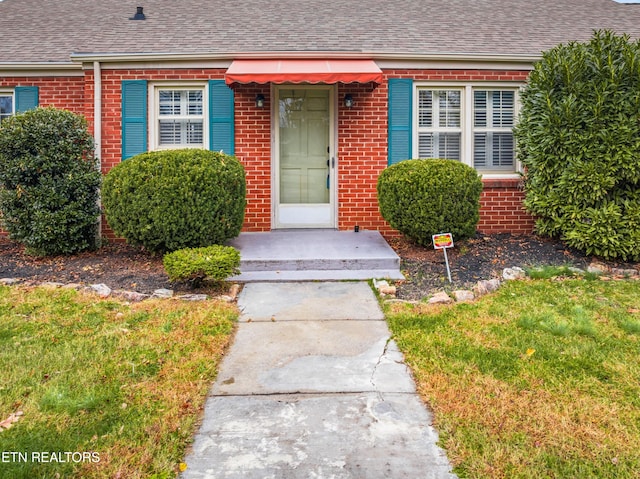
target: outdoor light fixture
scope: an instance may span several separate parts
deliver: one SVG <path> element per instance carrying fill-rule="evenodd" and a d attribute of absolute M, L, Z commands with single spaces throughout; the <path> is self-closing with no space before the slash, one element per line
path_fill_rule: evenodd
<path fill-rule="evenodd" d="M 256 107 L 257 108 L 263 108 L 265 99 L 264 95 L 260 94 L 258 94 L 255 99 Z"/>
<path fill-rule="evenodd" d="M 349 109 L 353 107 L 353 98 L 351 94 L 346 94 L 344 98 L 344 106 Z"/>

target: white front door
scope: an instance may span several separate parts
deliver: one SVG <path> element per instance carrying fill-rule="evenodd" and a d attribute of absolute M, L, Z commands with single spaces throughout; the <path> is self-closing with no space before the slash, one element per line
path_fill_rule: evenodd
<path fill-rule="evenodd" d="M 333 112 L 333 90 L 331 86 L 310 86 L 293 85 L 276 87 L 276 112 L 275 167 L 274 210 L 275 228 L 335 228 L 335 166 Z"/>

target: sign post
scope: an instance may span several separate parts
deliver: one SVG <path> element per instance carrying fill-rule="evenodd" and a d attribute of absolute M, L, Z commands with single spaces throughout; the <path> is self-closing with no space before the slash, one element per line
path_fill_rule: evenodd
<path fill-rule="evenodd" d="M 442 249 L 444 254 L 448 277 L 449 282 L 452 282 L 451 274 L 449 265 L 447 253 L 447 249 L 454 246 L 452 235 L 451 233 L 443 233 L 439 234 L 432 235 L 432 241 L 435 249 Z"/>

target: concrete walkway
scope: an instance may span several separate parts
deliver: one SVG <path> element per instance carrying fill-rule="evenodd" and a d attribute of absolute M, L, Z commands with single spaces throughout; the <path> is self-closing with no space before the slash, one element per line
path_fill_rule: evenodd
<path fill-rule="evenodd" d="M 221 478 L 263 479 L 356 478 L 368 479 L 387 478 L 455 479 L 443 451 L 436 446 L 437 433 L 431 426 L 431 416 L 415 392 L 414 383 L 390 334 L 376 299 L 368 284 L 363 282 L 251 283 L 246 285 L 238 300 L 242 314 L 234 343 L 224 360 L 205 406 L 205 415 L 191 451 L 186 458 L 187 470 L 180 476 L 184 479 Z"/>

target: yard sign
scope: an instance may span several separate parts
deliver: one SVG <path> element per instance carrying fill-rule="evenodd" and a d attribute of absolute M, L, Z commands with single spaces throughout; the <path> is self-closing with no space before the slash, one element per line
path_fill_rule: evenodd
<path fill-rule="evenodd" d="M 447 248 L 453 247 L 453 239 L 451 233 L 442 233 L 438 234 L 432 235 L 432 241 L 435 249 L 442 249 L 444 254 L 448 277 L 449 282 L 452 282 L 450 269 L 447 254 Z"/>

